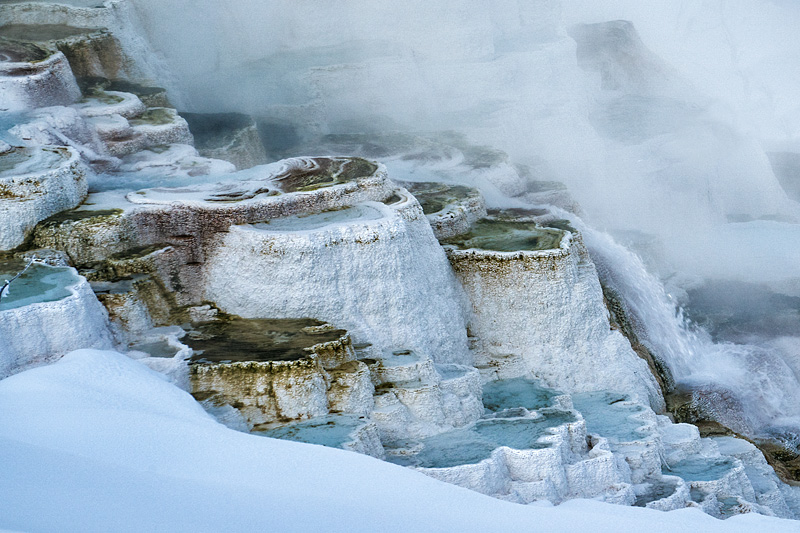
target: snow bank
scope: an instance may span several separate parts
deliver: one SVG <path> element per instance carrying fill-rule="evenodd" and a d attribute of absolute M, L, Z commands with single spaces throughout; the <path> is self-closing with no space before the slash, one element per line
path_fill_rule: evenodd
<path fill-rule="evenodd" d="M 78 350 L 53 365 L 34 369 L 0 381 L 0 528 L 30 531 L 217 531 L 228 530 L 309 531 L 324 528 L 329 531 L 508 531 L 536 529 L 551 531 L 708 531 L 797 531 L 797 523 L 751 514 L 719 521 L 694 508 L 666 513 L 579 500 L 552 507 L 514 505 L 433 480 L 415 472 L 354 453 L 239 433 L 214 422 L 190 396 L 140 364 L 112 351 Z"/>

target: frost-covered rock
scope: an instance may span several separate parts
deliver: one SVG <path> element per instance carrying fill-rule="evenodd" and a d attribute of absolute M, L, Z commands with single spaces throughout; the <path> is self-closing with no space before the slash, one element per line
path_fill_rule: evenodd
<path fill-rule="evenodd" d="M 13 281 L 0 302 L 0 379 L 23 370 L 28 367 L 54 361 L 67 352 L 84 347 L 108 349 L 113 345 L 106 312 L 96 298 L 85 278 L 78 275 L 74 269 L 66 267 L 51 267 L 34 263 L 21 277 Z M 21 262 L 1 262 L 0 267 L 0 277 L 5 280 L 10 278 L 25 265 Z"/>
<path fill-rule="evenodd" d="M 0 250 L 12 249 L 22 243 L 36 224 L 54 214 L 76 206 L 85 198 L 87 190 L 87 170 L 76 151 L 66 147 L 16 147 L 0 154 Z"/>

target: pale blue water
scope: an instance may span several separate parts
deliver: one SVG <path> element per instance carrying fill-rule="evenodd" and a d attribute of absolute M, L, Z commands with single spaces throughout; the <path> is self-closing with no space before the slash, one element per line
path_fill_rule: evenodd
<path fill-rule="evenodd" d="M 586 421 L 587 431 L 607 438 L 612 441 L 625 442 L 640 440 L 645 436 L 638 430 L 645 424 L 641 421 L 630 417 L 641 412 L 646 408 L 639 405 L 625 405 L 624 402 L 628 400 L 627 396 L 619 394 L 606 392 L 578 393 L 572 396 L 574 408 L 582 414 Z"/>
<path fill-rule="evenodd" d="M 720 479 L 735 466 L 734 460 L 727 457 L 717 459 L 691 458 L 662 468 L 662 473 L 679 476 L 687 481 L 708 481 Z"/>
<path fill-rule="evenodd" d="M 479 420 L 473 427 L 454 430 L 421 440 L 424 449 L 415 456 L 389 456 L 388 461 L 405 466 L 416 466 L 428 468 L 444 468 L 467 464 L 475 464 L 489 457 L 492 451 L 502 446 L 518 449 L 542 449 L 550 444 L 537 442 L 540 438 L 549 434 L 548 429 L 562 425 L 576 420 L 573 414 L 567 411 L 555 410 L 545 410 L 541 418 L 536 419 L 526 418 Z"/>
<path fill-rule="evenodd" d="M 70 295 L 70 291 L 66 287 L 76 284 L 79 280 L 78 276 L 71 269 L 64 267 L 52 267 L 34 263 L 23 275 L 12 282 L 8 291 L 4 291 L 0 303 L 0 311 L 17 308 L 32 304 L 59 300 Z M 22 269 L 24 265 L 17 262 L 11 263 L 0 262 L 0 286 Z"/>
<path fill-rule="evenodd" d="M 355 222 L 374 220 L 382 218 L 383 214 L 373 207 L 362 205 L 309 215 L 297 215 L 270 220 L 262 223 L 252 224 L 256 228 L 269 231 L 304 231 L 318 229 L 326 226 L 343 225 Z"/>
<path fill-rule="evenodd" d="M 340 449 L 345 443 L 352 441 L 351 433 L 366 422 L 357 417 L 348 415 L 330 415 L 328 416 L 318 417 L 284 426 L 267 430 L 253 432 L 253 434 L 269 437 L 326 446 Z"/>
<path fill-rule="evenodd" d="M 529 410 L 552 406 L 552 398 L 562 393 L 553 389 L 547 388 L 535 380 L 523 378 L 508 379 L 488 382 L 483 387 L 483 402 L 486 409 L 493 412 L 523 407 Z"/>

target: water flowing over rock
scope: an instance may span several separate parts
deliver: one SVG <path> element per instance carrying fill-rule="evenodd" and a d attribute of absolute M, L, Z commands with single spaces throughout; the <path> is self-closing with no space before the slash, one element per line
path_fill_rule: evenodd
<path fill-rule="evenodd" d="M 791 252 L 800 210 L 793 200 L 794 148 L 783 142 L 766 149 L 658 53 L 627 20 L 567 24 L 575 16 L 557 0 L 522 5 L 506 0 L 494 7 L 470 1 L 442 4 L 376 5 L 218 5 L 203 1 L 182 16 L 189 33 L 175 30 L 176 7 L 147 0 L 72 1 L 65 3 L 0 1 L 0 281 L 9 280 L 0 294 L 0 381 L 25 384 L 16 374 L 63 359 L 63 368 L 96 365 L 99 374 L 81 380 L 158 380 L 149 391 L 192 408 L 191 420 L 261 443 L 281 439 L 354 451 L 511 503 L 562 502 L 577 498 L 664 511 L 695 508 L 720 519 L 746 513 L 800 519 L 800 489 L 796 485 L 800 453 L 796 271 L 791 254 L 765 268 L 762 285 L 741 280 L 776 234 Z M 740 239 L 751 257 L 733 263 L 729 279 L 702 277 L 721 263 L 724 244 Z M 147 395 L 128 391 L 136 405 L 149 405 Z M 374 35 L 374 17 L 394 22 Z M 642 258 L 596 228 L 606 228 Z M 183 432 L 188 419 L 168 419 Z M 162 419 L 171 406 L 152 406 Z"/>

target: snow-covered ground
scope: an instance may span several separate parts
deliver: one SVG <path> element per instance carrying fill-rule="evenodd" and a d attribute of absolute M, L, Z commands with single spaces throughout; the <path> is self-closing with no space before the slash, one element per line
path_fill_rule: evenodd
<path fill-rule="evenodd" d="M 0 381 L 0 527 L 13 531 L 401 531 L 588 531 L 711 532 L 722 531 L 797 532 L 798 523 L 751 513 L 720 521 L 694 509 L 665 512 L 578 499 L 556 507 L 512 504 L 434 480 L 416 472 L 355 453 L 235 432 L 215 422 L 189 395 L 139 363 L 115 352 L 79 349 L 52 365 L 33 369 Z"/>

